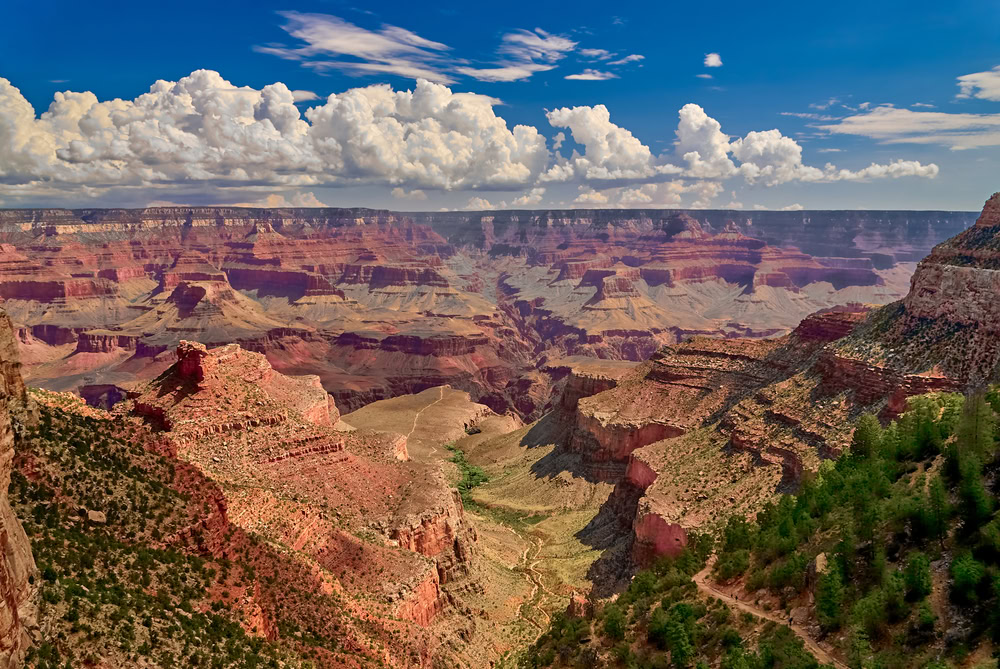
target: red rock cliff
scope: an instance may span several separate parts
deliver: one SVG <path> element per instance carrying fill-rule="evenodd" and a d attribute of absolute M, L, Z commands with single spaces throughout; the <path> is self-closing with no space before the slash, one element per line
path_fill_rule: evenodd
<path fill-rule="evenodd" d="M 33 576 L 36 570 L 29 543 L 22 526 L 11 509 L 7 495 L 13 463 L 16 426 L 28 419 L 28 399 L 20 371 L 21 364 L 12 326 L 6 314 L 0 311 L 0 667 L 19 667 L 29 642 L 27 630 L 35 621 Z"/>

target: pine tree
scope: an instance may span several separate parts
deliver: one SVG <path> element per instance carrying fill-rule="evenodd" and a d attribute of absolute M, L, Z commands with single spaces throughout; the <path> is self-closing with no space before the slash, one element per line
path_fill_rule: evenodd
<path fill-rule="evenodd" d="M 976 529 L 989 519 L 993 511 L 994 503 L 993 498 L 987 490 L 983 478 L 981 462 L 978 455 L 970 452 L 961 454 L 959 459 L 960 485 L 960 492 L 962 500 L 964 528 L 969 531 Z"/>
<path fill-rule="evenodd" d="M 994 450 L 995 429 L 993 411 L 984 394 L 980 392 L 966 398 L 958 428 L 958 441 L 960 449 L 965 453 L 974 454 L 982 461 L 991 460 Z"/>
<path fill-rule="evenodd" d="M 884 459 L 892 461 L 899 459 L 901 435 L 896 423 L 892 422 L 882 433 L 881 440 L 879 446 L 879 453 Z"/>
<path fill-rule="evenodd" d="M 844 588 L 839 569 L 832 565 L 829 571 L 820 578 L 817 588 L 816 599 L 816 611 L 818 620 L 824 628 L 829 630 L 838 628 L 841 621 L 842 607 L 844 599 Z"/>
<path fill-rule="evenodd" d="M 943 540 L 946 533 L 951 510 L 946 489 L 940 476 L 935 476 L 930 483 L 929 487 L 927 507 L 929 511 L 930 531 L 932 536 L 938 538 L 943 549 Z"/>
<path fill-rule="evenodd" d="M 624 614 L 620 608 L 612 604 L 607 606 L 604 611 L 604 632 L 609 638 L 617 641 L 623 639 L 625 634 L 625 618 Z"/>
<path fill-rule="evenodd" d="M 848 642 L 849 643 L 848 654 L 848 663 L 851 669 L 861 669 L 868 665 L 869 660 L 872 651 L 868 636 L 860 626 L 854 626 L 850 631 Z"/>
<path fill-rule="evenodd" d="M 932 587 L 932 579 L 930 569 L 930 562 L 925 554 L 918 552 L 913 552 L 908 558 L 904 573 L 904 579 L 908 598 L 912 601 L 918 601 L 930 594 Z"/>
<path fill-rule="evenodd" d="M 856 455 L 863 458 L 869 458 L 875 453 L 880 444 L 882 436 L 882 428 L 877 418 L 873 415 L 869 413 L 865 413 L 858 420 L 852 439 L 851 452 Z"/>
<path fill-rule="evenodd" d="M 984 565 L 973 558 L 970 554 L 966 553 L 953 561 L 951 569 L 953 593 L 958 601 L 967 602 L 975 602 L 978 597 L 978 588 L 986 572 Z"/>
<path fill-rule="evenodd" d="M 676 618 L 672 618 L 668 624 L 667 631 L 667 636 L 671 654 L 672 661 L 676 669 L 683 669 L 689 665 L 693 652 L 693 648 L 687 630 L 682 622 Z"/>

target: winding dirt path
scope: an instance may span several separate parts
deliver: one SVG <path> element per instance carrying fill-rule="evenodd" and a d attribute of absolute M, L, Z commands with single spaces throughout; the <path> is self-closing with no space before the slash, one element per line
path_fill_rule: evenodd
<path fill-rule="evenodd" d="M 805 645 L 821 664 L 831 665 L 839 669 L 849 669 L 848 665 L 834 658 L 828 651 L 824 650 L 805 628 L 797 624 L 788 624 L 787 618 L 765 610 L 745 601 L 739 601 L 721 590 L 711 583 L 708 578 L 715 560 L 714 555 L 702 570 L 692 578 L 699 590 L 705 594 L 721 600 L 728 605 L 755 616 L 788 627 L 803 641 Z"/>
<path fill-rule="evenodd" d="M 412 426 L 410 430 L 406 435 L 406 439 L 408 440 L 417 428 L 418 421 L 422 413 L 431 407 L 444 400 L 444 386 L 439 386 L 439 398 L 433 402 L 430 403 L 419 410 L 415 413 Z M 432 445 L 429 455 L 435 454 L 438 450 L 436 446 Z"/>
<path fill-rule="evenodd" d="M 541 537 L 535 535 L 531 535 L 534 541 L 535 549 L 534 558 L 528 565 L 526 562 L 526 568 L 534 577 L 538 586 L 540 587 L 542 591 L 551 596 L 558 598 L 559 596 L 545 585 L 542 579 L 541 573 L 536 569 L 536 565 L 543 560 L 540 556 L 544 543 Z M 547 620 L 551 620 L 549 616 L 543 609 L 539 608 L 546 617 Z"/>
<path fill-rule="evenodd" d="M 547 611 L 542 607 L 539 592 L 541 591 L 554 595 L 544 584 L 540 572 L 534 567 L 540 560 L 539 556 L 543 543 L 539 537 L 532 537 L 533 541 L 524 549 L 517 565 L 521 570 L 526 581 L 532 585 L 532 590 L 525 603 L 536 610 L 545 620 L 545 625 L 540 624 L 534 619 L 523 614 L 519 614 L 521 618 L 537 629 L 538 633 L 532 643 L 538 639 L 546 631 L 551 618 Z M 500 525 L 520 539 L 527 539 L 507 524 Z M 528 558 L 533 548 L 535 553 Z"/>

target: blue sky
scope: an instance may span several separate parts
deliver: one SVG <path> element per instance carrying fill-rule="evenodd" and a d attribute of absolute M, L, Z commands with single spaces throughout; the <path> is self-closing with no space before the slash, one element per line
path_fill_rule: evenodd
<path fill-rule="evenodd" d="M 16 2 L 9 4 L 0 51 L 0 75 L 10 83 L 0 94 L 0 205 L 5 206 L 294 202 L 418 209 L 483 207 L 660 206 L 975 209 L 1000 185 L 1000 57 L 1000 3 L 984 0 L 934 2 L 505 3 L 501 4 L 300 2 L 288 5 L 241 2 L 118 3 Z M 294 93 L 298 119 L 277 103 L 263 103 L 258 91 L 277 81 Z M 157 101 L 136 102 L 156 81 L 179 82 L 200 69 L 219 73 L 159 91 Z M 377 84 L 390 85 L 390 109 L 369 94 L 345 96 L 344 92 Z M 41 117 L 60 91 L 89 92 L 49 115 Z M 431 80 L 413 105 L 400 92 L 417 89 L 417 76 Z M 324 105 L 333 93 L 338 103 L 309 119 L 307 109 Z M 235 120 L 225 129 L 214 127 L 206 112 Z M 108 104 L 115 97 L 135 106 L 127 111 Z M 205 104 L 178 110 L 191 96 Z M 31 104 L 36 118 L 27 119 L 23 100 Z"/>

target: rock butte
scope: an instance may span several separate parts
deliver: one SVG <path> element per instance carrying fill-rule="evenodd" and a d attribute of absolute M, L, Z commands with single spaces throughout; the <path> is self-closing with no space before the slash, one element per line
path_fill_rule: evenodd
<path fill-rule="evenodd" d="M 402 618 L 428 626 L 447 601 L 439 586 L 468 573 L 467 564 L 474 547 L 475 531 L 465 523 L 461 502 L 438 467 L 409 460 L 405 437 L 383 432 L 357 431 L 345 432 L 334 429 L 340 415 L 315 376 L 291 377 L 275 372 L 265 356 L 232 344 L 210 350 L 200 344 L 184 341 L 177 346 L 177 362 L 155 381 L 134 390 L 115 408 L 120 415 L 138 417 L 162 433 L 171 454 L 192 464 L 221 485 L 229 517 L 242 526 L 311 556 L 319 565 L 332 571 L 350 562 L 347 556 L 360 553 L 405 580 L 384 583 Z M 349 532 L 364 528 L 380 533 L 387 547 L 360 541 Z M 294 499 L 292 518 L 276 501 Z M 381 586 L 365 578 L 363 588 Z M 415 480 L 423 481 L 418 490 L 408 484 Z"/>

